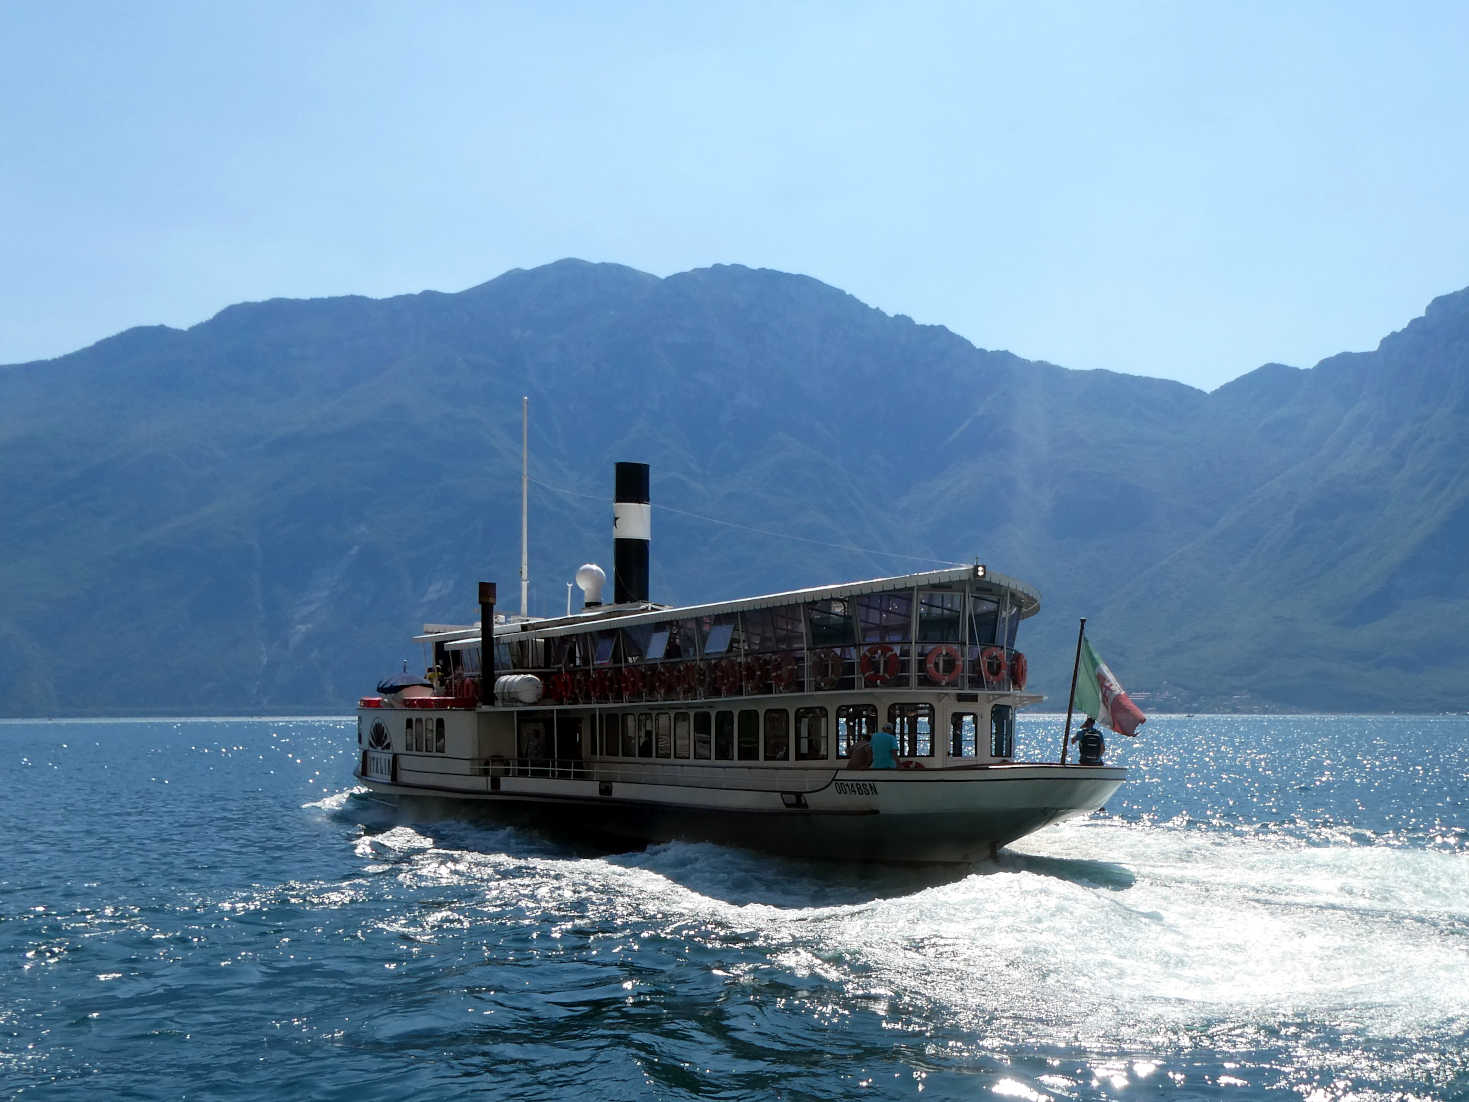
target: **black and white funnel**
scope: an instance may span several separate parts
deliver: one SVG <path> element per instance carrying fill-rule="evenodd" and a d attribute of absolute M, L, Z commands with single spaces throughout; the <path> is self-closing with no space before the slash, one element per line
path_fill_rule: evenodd
<path fill-rule="evenodd" d="M 617 604 L 649 601 L 649 547 L 651 524 L 648 463 L 616 462 L 615 469 L 614 533 L 614 600 Z"/>

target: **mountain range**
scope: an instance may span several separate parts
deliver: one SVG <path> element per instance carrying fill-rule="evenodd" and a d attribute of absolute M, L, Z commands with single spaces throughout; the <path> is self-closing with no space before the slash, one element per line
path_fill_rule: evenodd
<path fill-rule="evenodd" d="M 944 328 L 885 314 L 809 277 L 724 265 L 658 278 L 621 266 L 571 260 L 509 273 L 463 292 L 235 304 L 193 328 L 137 327 L 58 359 L 0 368 L 0 462 L 6 523 L 0 530 L 0 714 L 344 712 L 385 673 L 423 660 L 409 636 L 426 622 L 472 623 L 477 579 L 498 581 L 502 609 L 519 609 L 521 395 L 530 398 L 531 614 L 559 613 L 578 564 L 611 559 L 612 462 L 635 458 L 652 464 L 654 600 L 686 604 L 978 561 L 1039 588 L 1043 612 L 1021 629 L 1035 685 L 1063 708 L 1078 621 L 1146 711 L 1441 711 L 1469 707 L 1469 384 L 1469 289 L 1442 297 L 1372 351 L 1337 355 L 1305 370 L 1269 363 L 1208 394 L 1176 382 L 1056 366 L 978 348 Z"/>

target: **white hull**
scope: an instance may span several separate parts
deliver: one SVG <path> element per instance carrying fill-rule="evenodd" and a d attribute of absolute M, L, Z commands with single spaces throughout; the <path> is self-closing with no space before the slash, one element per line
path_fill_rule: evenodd
<path fill-rule="evenodd" d="M 916 862 L 967 862 L 990 856 L 999 847 L 1051 823 L 1100 809 L 1126 778 L 1122 767 L 1013 764 L 937 769 L 865 770 L 677 765 L 656 769 L 607 763 L 497 775 L 472 776 L 438 773 L 410 754 L 393 763 L 376 754 L 376 768 L 357 774 L 364 785 L 383 795 L 449 798 L 534 825 L 577 830 L 639 843 L 684 839 L 733 844 L 787 855 Z"/>

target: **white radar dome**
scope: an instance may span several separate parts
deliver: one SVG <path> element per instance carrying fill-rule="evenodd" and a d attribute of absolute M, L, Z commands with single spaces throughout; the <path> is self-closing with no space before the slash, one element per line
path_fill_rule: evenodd
<path fill-rule="evenodd" d="M 588 563 L 579 567 L 575 574 L 575 583 L 582 591 L 584 595 L 584 604 L 588 606 L 598 605 L 602 603 L 602 588 L 606 581 L 606 573 L 601 567 L 595 564 Z"/>

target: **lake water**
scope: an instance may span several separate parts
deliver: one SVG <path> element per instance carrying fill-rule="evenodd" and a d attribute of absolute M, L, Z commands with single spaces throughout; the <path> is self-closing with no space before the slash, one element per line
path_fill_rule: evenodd
<path fill-rule="evenodd" d="M 0 723 L 0 762 L 11 779 L 0 805 L 0 1097 L 55 1099 L 783 1098 L 788 1099 L 1469 1098 L 1469 725 L 1464 717 L 1153 717 L 1136 740 L 1108 740 L 1133 775 L 1105 812 L 1022 839 L 994 861 L 957 869 L 866 868 L 778 859 L 707 845 L 674 844 L 612 855 L 426 806 L 392 809 L 353 787 L 354 721 L 307 719 Z M 1059 717 L 1027 717 L 1017 733 L 1021 756 L 1054 756 Z"/>

